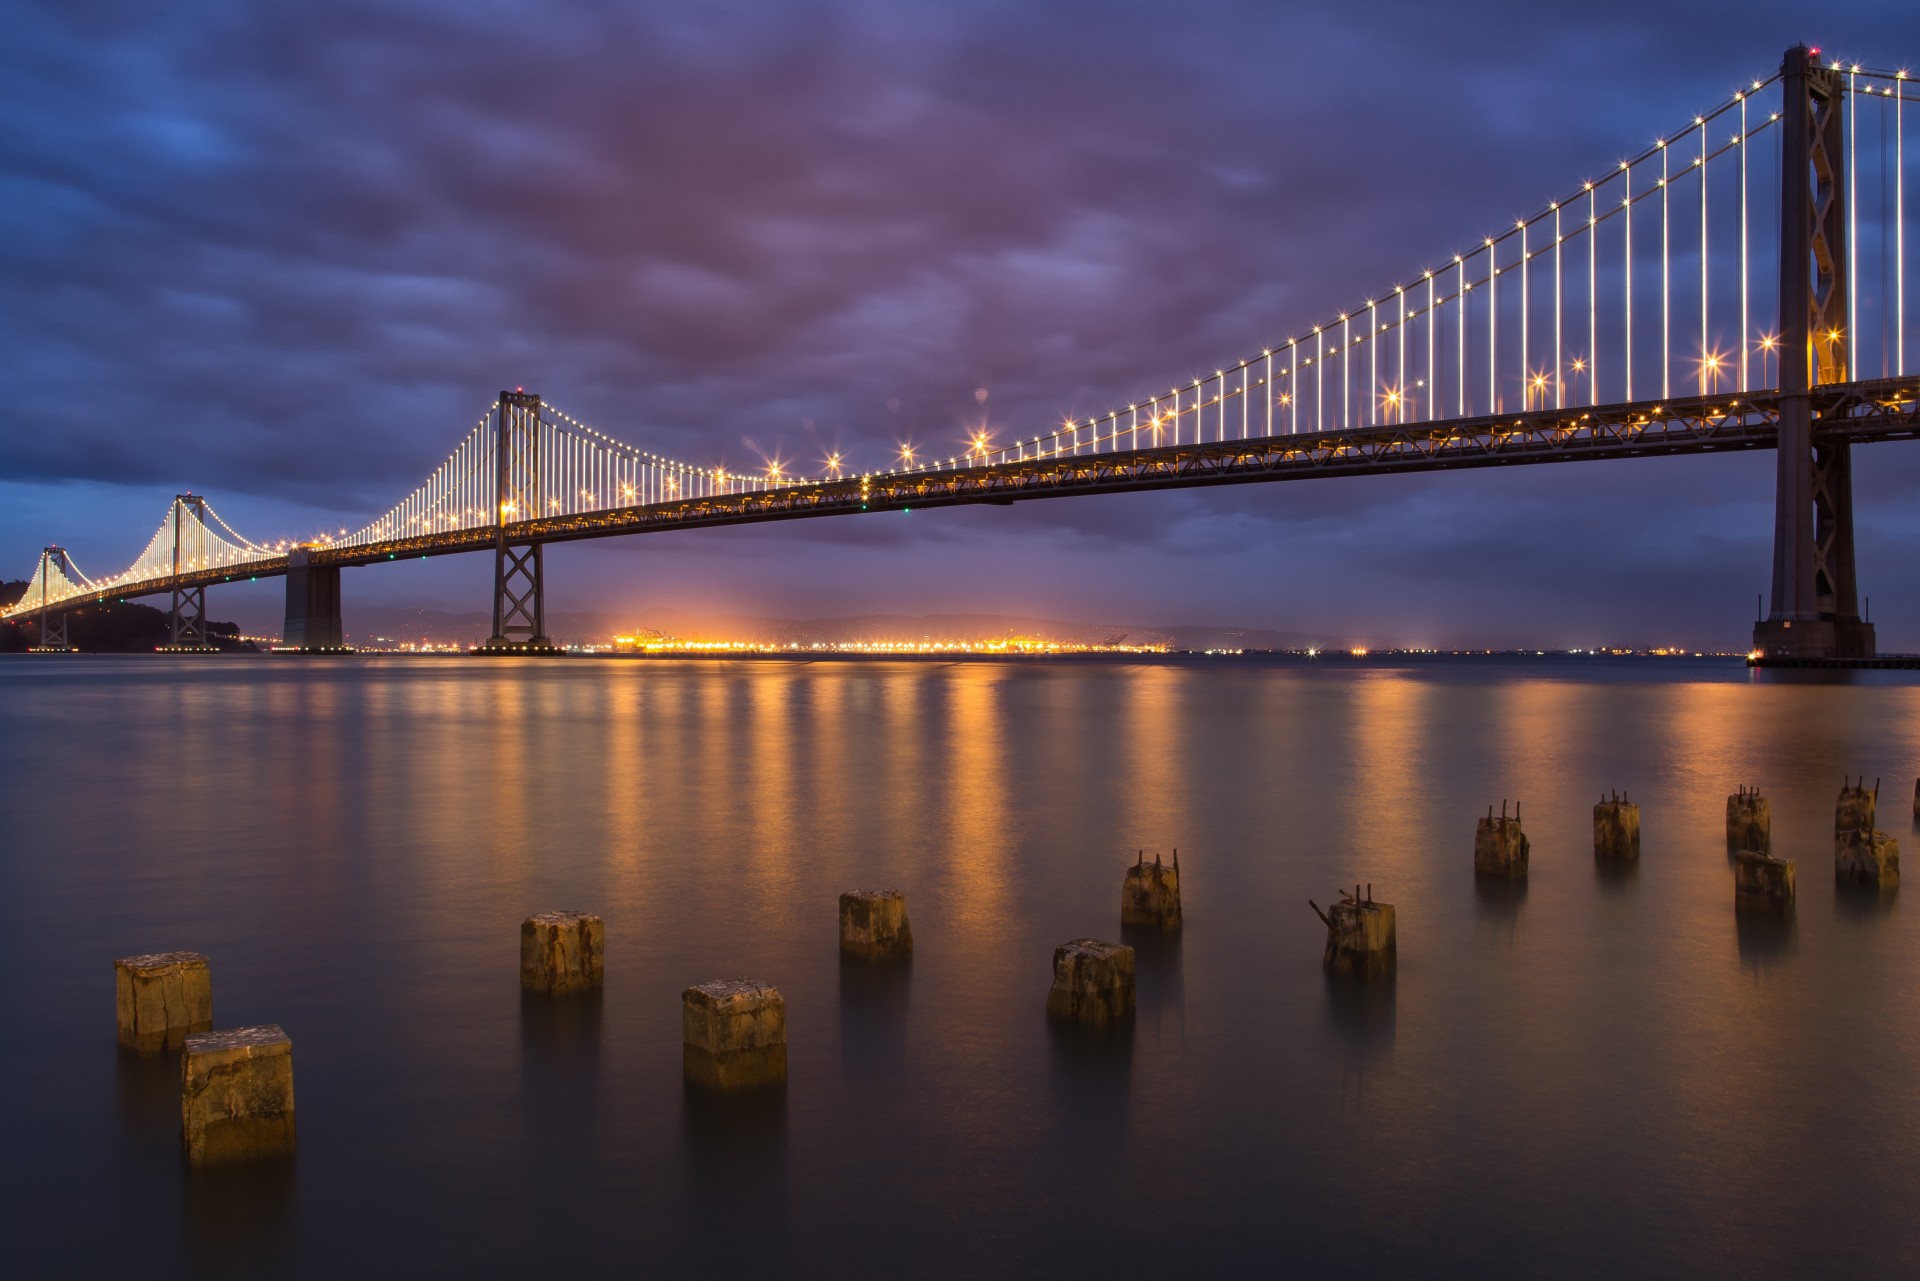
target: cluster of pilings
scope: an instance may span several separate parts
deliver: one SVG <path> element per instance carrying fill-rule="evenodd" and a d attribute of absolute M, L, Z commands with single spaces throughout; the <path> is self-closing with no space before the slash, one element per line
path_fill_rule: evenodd
<path fill-rule="evenodd" d="M 125 1051 L 145 1057 L 181 1050 L 181 1144 L 186 1162 L 195 1167 L 291 1154 L 295 1144 L 292 1041 L 278 1025 L 264 1024 L 213 1031 L 211 971 L 207 958 L 199 953 L 178 951 L 120 958 L 114 961 L 118 1039 Z"/>
<path fill-rule="evenodd" d="M 295 1147 L 292 1041 L 278 1025 L 265 1024 L 213 1031 L 211 965 L 199 952 L 166 952 L 115 960 L 118 1040 L 126 1052 L 147 1057 L 181 1050 L 181 1141 L 184 1158 L 195 1167 L 290 1155 Z M 775 986 L 758 978 L 732 977 L 695 984 L 682 992 L 683 1075 L 690 1087 L 719 1093 L 781 1087 L 787 1079 L 787 1024 L 784 998 Z M 520 924 L 519 970 L 522 990 L 534 998 L 560 1000 L 604 987 L 606 924 L 597 914 L 571 910 L 534 913 Z M 1134 948 L 1086 937 L 1061 945 L 1053 954 L 1053 981 L 1045 1009 L 1057 1019 L 1095 1027 L 1124 1022 L 1134 1014 Z M 855 889 L 839 897 L 839 946 L 843 957 L 877 966 L 909 962 L 914 943 L 904 893 L 891 889 Z M 1129 929 L 1176 931 L 1182 923 L 1177 852 L 1171 865 L 1139 856 L 1122 881 L 1122 925 Z"/>
<path fill-rule="evenodd" d="M 200 1166 L 290 1154 L 296 1145 L 291 1042 L 279 1025 L 263 1024 L 213 1031 L 211 969 L 203 954 L 181 951 L 125 957 L 115 960 L 117 1036 L 126 1052 L 147 1057 L 179 1049 L 181 1057 L 181 1144 L 189 1165 Z M 690 1087 L 732 1093 L 783 1085 L 787 1077 L 785 1001 L 776 986 L 756 978 L 735 977 L 695 984 L 682 992 L 683 1074 Z M 1055 947 L 1046 1012 L 1054 1020 L 1096 1028 L 1126 1023 L 1135 1013 L 1135 948 L 1086 936 Z M 581 911 L 547 911 L 525 918 L 520 929 L 521 988 L 536 997 L 557 999 L 603 987 L 605 927 L 601 916 Z M 1794 905 L 1796 863 L 1772 853 L 1769 803 L 1758 787 L 1740 786 L 1726 800 L 1726 834 L 1738 908 L 1783 911 Z M 1397 962 L 1396 907 L 1375 899 L 1371 883 L 1357 883 L 1324 909 L 1308 900 L 1327 932 L 1323 962 L 1328 972 L 1363 979 L 1392 978 Z M 1898 843 L 1875 825 L 1879 780 L 1868 790 L 1862 777 L 1844 781 L 1836 803 L 1834 833 L 1835 881 L 1885 891 L 1898 886 Z M 877 965 L 905 963 L 912 957 L 913 940 L 904 893 L 891 889 L 855 889 L 839 895 L 839 947 L 844 958 Z M 1171 933 L 1183 928 L 1179 856 L 1147 862 L 1142 850 L 1122 878 L 1122 929 Z M 1473 850 L 1475 877 L 1525 880 L 1531 853 L 1518 802 L 1477 819 Z M 1601 864 L 1631 863 L 1640 857 L 1640 809 L 1625 793 L 1608 792 L 1593 807 L 1594 857 Z M 1915 780 L 1914 815 L 1920 821 L 1920 780 Z"/>

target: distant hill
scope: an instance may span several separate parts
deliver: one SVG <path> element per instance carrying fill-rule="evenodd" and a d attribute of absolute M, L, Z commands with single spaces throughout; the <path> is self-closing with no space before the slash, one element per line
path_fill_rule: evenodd
<path fill-rule="evenodd" d="M 147 653 L 172 641 L 168 611 L 139 603 L 108 603 L 80 607 L 68 611 L 68 642 L 83 652 Z M 38 642 L 38 618 L 30 616 L 0 624 L 0 652 L 23 652 Z M 252 644 L 241 641 L 236 623 L 208 621 L 208 642 L 219 649 L 252 649 Z M 0 608 L 20 601 L 28 585 L 25 581 L 0 582 Z"/>

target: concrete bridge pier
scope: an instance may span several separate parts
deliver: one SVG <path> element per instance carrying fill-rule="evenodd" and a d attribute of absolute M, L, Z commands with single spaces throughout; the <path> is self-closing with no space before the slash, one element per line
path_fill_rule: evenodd
<path fill-rule="evenodd" d="M 311 563 L 311 549 L 297 548 L 290 553 L 286 582 L 286 606 L 282 642 L 275 652 L 310 654 L 345 654 L 353 652 L 345 643 L 341 606 L 340 566 Z"/>

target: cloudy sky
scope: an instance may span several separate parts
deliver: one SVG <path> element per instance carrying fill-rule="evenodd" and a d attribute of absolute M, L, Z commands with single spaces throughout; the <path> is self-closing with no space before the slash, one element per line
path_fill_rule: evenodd
<path fill-rule="evenodd" d="M 1881 66 L 1920 65 L 1920 9 L 1901 3 L 1682 5 L 1145 3 L 655 0 L 643 4 L 12 1 L 0 65 L 0 347 L 11 384 L 0 412 L 0 577 L 25 577 L 40 545 L 60 541 L 95 575 L 131 562 L 177 490 L 203 491 L 235 526 L 263 541 L 365 522 L 431 470 L 502 386 L 523 385 L 612 434 L 673 457 L 743 469 L 775 455 L 806 468 L 831 448 L 876 467 L 903 441 L 952 450 L 983 411 L 1003 435 L 1030 434 L 1240 358 L 1502 227 L 1769 71 L 1801 39 Z M 623 610 L 657 606 L 789 616 L 986 611 L 1097 621 L 1232 624 L 1311 630 L 1380 644 L 1502 637 L 1533 642 L 1741 645 L 1769 568 L 1771 455 L 1260 486 L 804 523 L 560 546 L 549 555 L 549 608 Z M 1920 649 L 1920 448 L 1883 444 L 1856 455 L 1861 573 L 1887 648 Z M 348 574 L 347 602 L 486 608 L 491 562 L 471 557 Z M 277 585 L 216 592 L 212 613 L 262 624 L 278 618 Z"/>

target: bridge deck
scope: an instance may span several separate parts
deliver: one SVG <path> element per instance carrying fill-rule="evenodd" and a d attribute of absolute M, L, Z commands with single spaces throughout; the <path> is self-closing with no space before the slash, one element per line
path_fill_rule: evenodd
<path fill-rule="evenodd" d="M 552 542 L 789 519 L 1163 489 L 1557 462 L 1588 461 L 1772 448 L 1776 443 L 1777 396 L 1767 391 L 1743 397 L 1715 396 L 1157 447 L 1119 452 L 1068 454 L 987 465 L 895 472 L 518 522 L 505 527 L 510 543 Z M 1813 393 L 1816 438 L 1863 443 L 1920 437 L 1920 376 L 1823 387 Z M 488 525 L 352 547 L 314 547 L 310 564 L 348 566 L 482 550 L 494 546 L 499 531 Z M 62 601 L 65 608 L 108 599 L 121 600 L 186 587 L 283 575 L 290 562 L 284 555 L 234 568 L 212 569 L 148 580 Z M 8 614 L 34 613 L 25 601 Z"/>

